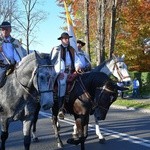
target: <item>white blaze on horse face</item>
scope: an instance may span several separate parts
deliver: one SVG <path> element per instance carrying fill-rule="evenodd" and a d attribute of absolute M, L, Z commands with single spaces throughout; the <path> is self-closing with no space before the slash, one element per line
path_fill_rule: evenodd
<path fill-rule="evenodd" d="M 51 67 L 42 67 L 38 69 L 39 71 L 37 79 L 38 81 L 38 90 L 40 94 L 40 102 L 42 106 L 43 109 L 45 110 L 50 109 L 53 105 L 54 104 L 53 99 L 53 88 L 55 80 L 56 75 L 53 67 L 49 68 Z"/>
<path fill-rule="evenodd" d="M 119 79 L 120 77 L 120 81 L 125 82 L 130 82 L 131 80 L 131 79 L 128 72 L 126 64 L 123 62 L 117 62 L 116 64 L 117 66 L 115 70 L 117 71 L 115 71 L 116 75 L 116 77 L 117 75 Z"/>
<path fill-rule="evenodd" d="M 131 79 L 129 74 L 128 71 L 126 64 L 124 62 L 124 57 L 126 56 L 122 55 L 124 56 L 117 58 L 116 56 L 114 60 L 113 58 L 107 66 L 110 70 L 111 73 L 112 71 L 112 73 L 118 80 L 119 81 L 123 82 L 127 85 L 130 85 L 131 83 Z"/>

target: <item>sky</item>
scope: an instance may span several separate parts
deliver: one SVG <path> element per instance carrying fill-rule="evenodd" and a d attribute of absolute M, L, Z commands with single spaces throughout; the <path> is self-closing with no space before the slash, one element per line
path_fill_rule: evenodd
<path fill-rule="evenodd" d="M 40 52 L 42 52 L 49 53 L 52 48 L 59 45 L 60 44 L 60 40 L 57 40 L 58 36 L 59 38 L 62 32 L 65 32 L 60 28 L 63 27 L 66 22 L 62 19 L 61 20 L 60 16 L 64 16 L 60 13 L 65 11 L 64 8 L 58 7 L 56 1 L 57 0 L 44 0 L 44 3 L 40 9 L 44 9 L 48 14 L 46 19 L 38 24 L 38 30 L 37 39 L 38 43 L 34 43 L 30 45 L 30 50 L 36 50 Z M 41 44 L 38 44 L 39 43 Z"/>

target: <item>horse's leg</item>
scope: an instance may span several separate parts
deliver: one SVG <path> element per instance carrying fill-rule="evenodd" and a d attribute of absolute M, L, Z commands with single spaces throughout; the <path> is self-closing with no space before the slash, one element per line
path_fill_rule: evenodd
<path fill-rule="evenodd" d="M 96 135 L 97 135 L 99 139 L 99 143 L 104 144 L 105 143 L 105 139 L 101 133 L 99 126 L 99 123 L 96 117 L 95 118 L 95 129 Z"/>
<path fill-rule="evenodd" d="M 36 126 L 37 122 L 40 109 L 41 107 L 39 102 L 37 105 L 37 106 L 34 116 L 32 127 L 32 138 L 33 142 L 39 142 L 39 140 L 36 134 Z"/>
<path fill-rule="evenodd" d="M 57 128 L 58 122 L 58 118 L 57 117 L 59 109 L 59 106 L 57 100 L 56 102 L 55 100 L 54 105 L 52 109 L 52 114 L 53 112 L 52 117 L 52 122 L 55 134 L 56 140 L 57 140 L 57 144 L 58 148 L 62 148 L 63 146 L 63 142 L 62 144 L 61 137 L 60 136 L 58 126 Z"/>
<path fill-rule="evenodd" d="M 29 150 L 30 149 L 31 139 L 31 135 L 30 131 L 31 133 L 32 119 L 29 118 L 28 120 L 24 120 L 23 123 L 23 130 L 24 140 L 24 144 L 25 150 Z"/>
<path fill-rule="evenodd" d="M 1 121 L 1 146 L 0 150 L 5 150 L 5 143 L 8 137 L 8 128 L 9 126 L 8 119 L 6 119 L 2 118 Z"/>
<path fill-rule="evenodd" d="M 89 119 L 89 115 L 85 116 L 82 116 L 82 120 L 81 118 L 83 130 L 83 134 L 81 138 L 81 150 L 85 150 L 85 141 L 88 135 L 88 127 Z"/>
<path fill-rule="evenodd" d="M 81 143 L 81 149 L 84 150 L 84 143 L 87 136 L 86 137 L 87 134 L 86 129 L 87 131 L 87 126 L 86 128 L 83 119 L 82 121 L 83 117 L 79 118 L 81 117 L 75 115 L 74 118 L 75 116 L 75 121 L 76 125 L 74 126 L 77 130 L 76 134 L 77 133 L 79 133 L 75 136 L 73 136 L 73 138 L 68 139 L 67 142 L 68 144 L 72 144 L 79 145 L 77 144 Z"/>
<path fill-rule="evenodd" d="M 78 133 L 76 124 L 74 124 L 73 129 L 73 134 L 72 132 L 73 138 L 77 138 L 78 137 Z"/>

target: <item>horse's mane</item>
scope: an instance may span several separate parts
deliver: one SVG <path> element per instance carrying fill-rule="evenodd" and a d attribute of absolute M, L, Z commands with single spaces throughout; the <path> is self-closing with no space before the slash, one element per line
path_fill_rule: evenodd
<path fill-rule="evenodd" d="M 33 52 L 29 54 L 22 58 L 22 59 L 19 63 L 18 67 L 19 67 L 28 63 L 31 62 L 31 61 L 36 59 L 36 52 Z"/>
<path fill-rule="evenodd" d="M 109 76 L 102 72 L 88 72 L 90 73 L 85 73 L 81 75 L 82 80 L 88 83 L 89 81 L 91 84 L 91 86 L 96 86 L 94 87 L 99 86 L 100 86 L 100 85 L 105 83 L 107 81 L 105 80 L 110 80 L 110 78 L 108 77 Z"/>
<path fill-rule="evenodd" d="M 41 61 L 35 63 L 38 63 L 38 65 L 49 64 L 50 66 L 51 63 L 49 54 L 45 53 L 38 53 L 34 51 L 35 52 L 33 52 L 22 58 L 21 62 L 19 62 L 19 65 L 15 68 L 19 68 L 17 67 L 21 68 L 19 67 L 25 66 L 32 61 L 37 60 L 38 61 L 38 57 L 43 60 Z M 43 64 L 40 64 L 41 63 Z"/>
<path fill-rule="evenodd" d="M 99 65 L 95 67 L 92 71 L 93 72 L 101 70 L 106 64 L 107 63 L 111 61 L 113 59 L 109 59 L 107 60 L 106 60 Z"/>

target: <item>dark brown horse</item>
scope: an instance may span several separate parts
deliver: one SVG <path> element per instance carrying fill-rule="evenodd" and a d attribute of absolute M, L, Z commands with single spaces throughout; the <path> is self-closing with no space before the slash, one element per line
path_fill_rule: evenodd
<path fill-rule="evenodd" d="M 65 108 L 67 112 L 74 115 L 75 121 L 77 128 L 78 135 L 67 140 L 68 143 L 77 145 L 77 144 L 81 143 L 81 149 L 84 150 L 84 142 L 88 135 L 88 130 L 89 116 L 92 112 L 97 113 L 96 111 L 92 111 L 96 108 L 99 108 L 99 114 L 100 120 L 104 120 L 111 104 L 117 99 L 118 92 L 119 87 L 115 84 L 113 82 L 106 74 L 99 72 L 89 72 L 91 73 L 86 73 L 78 76 L 75 81 L 74 86 L 72 90 L 69 94 L 69 96 L 67 100 L 66 101 Z M 57 139 L 58 147 L 62 147 L 63 145 L 58 130 L 57 125 L 58 117 L 57 119 L 58 111 L 58 103 L 57 99 L 54 103 L 53 112 L 53 118 L 52 116 L 55 133 Z"/>

